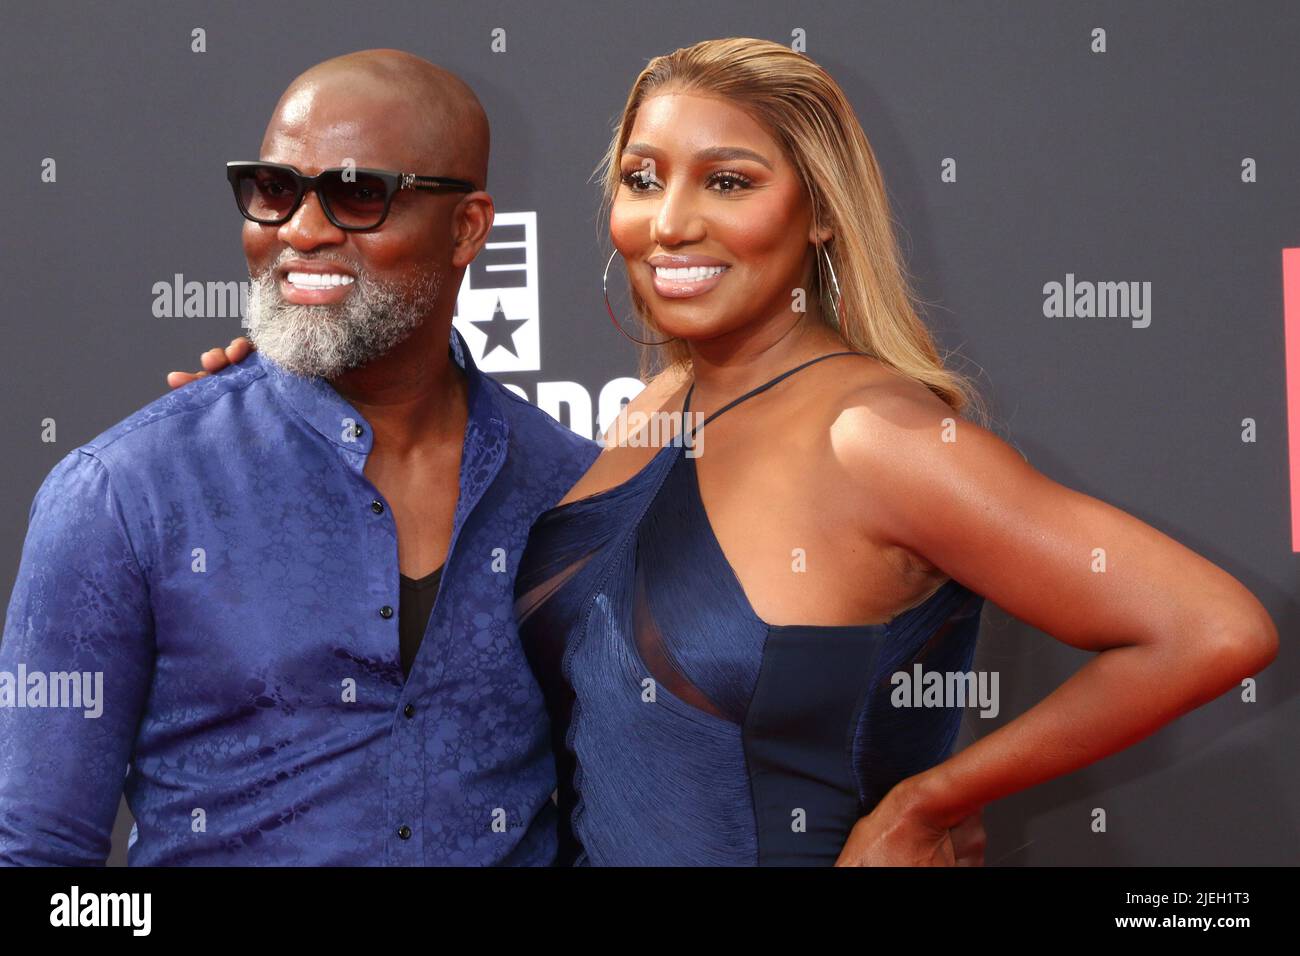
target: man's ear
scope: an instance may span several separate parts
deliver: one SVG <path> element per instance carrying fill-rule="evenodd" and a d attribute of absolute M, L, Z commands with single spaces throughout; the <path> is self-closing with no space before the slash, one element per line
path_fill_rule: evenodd
<path fill-rule="evenodd" d="M 485 191 L 479 190 L 463 196 L 454 214 L 455 230 L 455 241 L 452 254 L 453 268 L 462 269 L 475 259 L 485 244 L 494 220 L 495 211 L 492 197 Z"/>

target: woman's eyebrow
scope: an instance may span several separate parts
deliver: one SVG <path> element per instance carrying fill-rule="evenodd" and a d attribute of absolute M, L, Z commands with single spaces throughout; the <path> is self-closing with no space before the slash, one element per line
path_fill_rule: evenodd
<path fill-rule="evenodd" d="M 706 148 L 696 152 L 694 158 L 698 161 L 723 161 L 743 159 L 757 162 L 772 171 L 772 163 L 760 154 L 752 150 L 741 147 L 719 146 Z M 626 145 L 624 149 L 625 153 L 634 153 L 656 159 L 660 154 L 656 148 L 647 143 L 635 142 Z"/>

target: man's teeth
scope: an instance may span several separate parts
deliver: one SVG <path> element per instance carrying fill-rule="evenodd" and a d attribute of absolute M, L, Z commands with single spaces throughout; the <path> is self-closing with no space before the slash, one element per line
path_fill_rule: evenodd
<path fill-rule="evenodd" d="M 289 272 L 287 276 L 289 283 L 306 288 L 325 288 L 343 285 L 351 285 L 354 281 L 354 277 L 348 275 L 328 273 L 315 273 Z"/>
<path fill-rule="evenodd" d="M 676 281 L 698 281 L 719 275 L 726 270 L 727 266 L 694 266 L 679 268 L 655 267 L 655 275 L 662 279 Z"/>

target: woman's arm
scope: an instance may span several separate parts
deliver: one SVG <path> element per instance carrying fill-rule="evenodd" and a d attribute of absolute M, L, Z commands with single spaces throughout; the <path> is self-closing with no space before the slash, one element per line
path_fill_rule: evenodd
<path fill-rule="evenodd" d="M 869 401 L 844 413 L 835 427 L 842 463 L 871 503 L 871 522 L 887 539 L 919 555 L 1019 619 L 1069 645 L 1100 653 L 1037 705 L 935 767 L 900 783 L 884 802 L 887 812 L 921 824 L 920 830 L 884 820 L 856 845 L 890 843 L 885 831 L 934 835 L 991 801 L 1076 770 L 1135 743 L 1181 715 L 1227 691 L 1274 660 L 1279 645 L 1276 627 L 1259 601 L 1237 579 L 1163 533 L 1111 505 L 1058 484 L 1035 470 L 1009 445 L 976 424 L 960 421 L 946 429 L 952 410 L 910 383 L 878 387 Z"/>

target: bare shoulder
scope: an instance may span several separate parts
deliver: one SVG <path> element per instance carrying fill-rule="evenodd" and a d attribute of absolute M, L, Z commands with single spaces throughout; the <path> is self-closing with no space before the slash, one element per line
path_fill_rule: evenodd
<path fill-rule="evenodd" d="M 881 546 L 901 548 L 911 553 L 913 566 L 924 567 L 931 562 L 904 531 L 915 524 L 928 522 L 939 513 L 933 506 L 936 495 L 971 494 L 980 485 L 1007 471 L 1007 455 L 1028 469 L 1019 453 L 991 432 L 961 415 L 923 383 L 870 357 L 829 360 L 797 400 L 800 444 L 807 453 L 807 478 L 818 485 L 823 508 L 835 510 L 834 520 L 845 527 L 852 527 Z"/>
<path fill-rule="evenodd" d="M 646 384 L 645 389 L 628 405 L 639 411 L 648 411 L 659 410 L 670 399 L 687 386 L 691 378 L 690 368 L 684 363 L 676 363 L 654 375 Z"/>
<path fill-rule="evenodd" d="M 827 412 L 833 416 L 831 431 L 837 447 L 861 453 L 871 452 L 885 435 L 895 439 L 897 431 L 937 435 L 940 428 L 955 426 L 960 416 L 948 404 L 921 382 L 875 361 L 866 374 L 842 382 L 837 390 L 828 397 Z"/>
<path fill-rule="evenodd" d="M 626 403 L 615 420 L 610 425 L 605 434 L 605 440 L 608 445 L 614 435 L 627 435 L 629 431 L 628 417 L 640 413 L 647 414 L 662 410 L 677 410 L 678 396 L 683 393 L 690 380 L 689 368 L 680 362 L 660 371 L 649 379 L 642 391 Z"/>
<path fill-rule="evenodd" d="M 968 473 L 979 471 L 981 462 L 1010 457 L 1024 464 L 1024 456 L 992 431 L 964 417 L 921 382 L 879 363 L 867 381 L 846 382 L 827 404 L 826 413 L 829 421 L 826 433 L 831 454 L 858 478 L 870 481 L 877 490 L 882 479 L 906 483 L 924 468 L 965 469 Z"/>
<path fill-rule="evenodd" d="M 951 539 L 956 532 L 945 505 L 955 501 L 987 501 L 1016 489 L 1022 497 L 1041 485 L 1041 478 L 1020 451 L 987 428 L 962 416 L 920 381 L 881 365 L 881 373 L 868 382 L 848 383 L 827 407 L 828 422 L 823 447 L 827 465 L 843 484 L 875 538 L 925 554 L 924 545 L 942 536 Z"/>
<path fill-rule="evenodd" d="M 956 417 L 956 413 L 925 385 L 867 354 L 822 362 L 792 396 L 808 436 L 828 438 L 837 452 L 859 454 L 870 453 L 888 426 L 913 429 Z"/>

